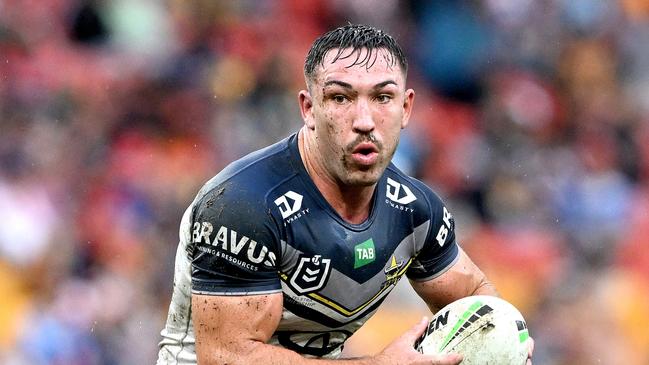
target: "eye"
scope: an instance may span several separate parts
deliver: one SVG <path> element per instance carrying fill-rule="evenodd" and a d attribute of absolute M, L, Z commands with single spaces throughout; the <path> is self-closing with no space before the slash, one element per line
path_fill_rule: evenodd
<path fill-rule="evenodd" d="M 379 103 L 384 104 L 389 102 L 392 100 L 392 96 L 387 94 L 381 94 L 377 96 L 376 99 Z"/>
<path fill-rule="evenodd" d="M 345 96 L 341 94 L 337 94 L 332 97 L 333 101 L 338 104 L 343 104 L 348 101 L 348 98 Z"/>

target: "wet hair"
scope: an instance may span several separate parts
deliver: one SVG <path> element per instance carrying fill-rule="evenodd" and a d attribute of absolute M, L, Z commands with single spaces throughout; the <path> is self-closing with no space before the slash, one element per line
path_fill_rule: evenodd
<path fill-rule="evenodd" d="M 404 73 L 407 73 L 408 66 L 406 58 L 401 48 L 393 37 L 383 31 L 373 27 L 365 25 L 348 24 L 330 31 L 326 33 L 314 41 L 307 55 L 304 66 L 304 74 L 308 82 L 315 79 L 316 67 L 324 65 L 324 58 L 328 51 L 335 49 L 337 52 L 331 63 L 333 63 L 340 59 L 345 59 L 355 55 L 356 59 L 347 67 L 351 67 L 357 65 L 363 66 L 368 69 L 372 67 L 376 61 L 378 54 L 377 50 L 384 49 L 388 51 L 386 60 L 390 66 L 394 66 L 398 62 Z M 364 54 L 360 51 L 363 49 L 368 51 Z M 351 50 L 345 52 L 346 48 Z"/>

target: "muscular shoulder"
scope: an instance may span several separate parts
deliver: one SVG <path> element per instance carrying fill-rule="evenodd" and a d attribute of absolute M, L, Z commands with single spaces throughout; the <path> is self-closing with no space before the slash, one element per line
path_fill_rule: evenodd
<path fill-rule="evenodd" d="M 191 226 L 190 251 L 192 266 L 192 290 L 196 293 L 223 295 L 275 292 L 280 289 L 276 266 L 276 260 L 279 254 L 281 227 L 275 214 L 269 207 L 273 192 L 281 182 L 294 176 L 286 140 L 265 149 L 254 153 L 234 162 L 213 178 L 202 188 L 192 206 L 190 222 Z"/>
<path fill-rule="evenodd" d="M 272 199 L 276 198 L 274 192 L 282 182 L 294 176 L 287 139 L 265 149 L 255 152 L 232 163 L 204 185 L 192 204 L 190 219 L 192 234 L 191 242 L 199 245 L 208 243 L 214 245 L 220 240 L 222 247 L 227 247 L 229 241 L 233 241 L 233 237 L 239 237 L 237 244 L 241 239 L 259 242 L 270 247 L 277 242 L 281 227 L 276 216 L 278 209 L 273 209 L 274 205 Z"/>
<path fill-rule="evenodd" d="M 267 207 L 269 194 L 282 182 L 295 174 L 290 157 L 289 138 L 263 149 L 259 150 L 231 163 L 204 185 L 198 193 L 194 202 L 194 211 L 209 212 L 220 216 L 227 209 L 228 213 L 248 217 L 268 214 Z"/>
<path fill-rule="evenodd" d="M 405 174 L 393 165 L 389 165 L 384 176 L 385 182 L 385 195 L 386 203 L 390 204 L 395 208 L 412 212 L 416 221 L 434 221 L 443 220 L 445 214 L 450 215 L 441 198 L 429 187 L 421 181 Z"/>
<path fill-rule="evenodd" d="M 400 206 L 396 209 L 411 211 L 413 223 L 417 226 L 424 225 L 427 229 L 426 237 L 421 245 L 416 247 L 418 254 L 406 274 L 411 280 L 424 281 L 436 277 L 448 269 L 457 259 L 459 251 L 455 239 L 455 224 L 451 214 L 437 194 L 424 183 L 404 174 L 392 165 L 386 171 L 385 177 L 386 183 L 386 203 Z M 401 208 L 402 204 L 406 208 Z"/>

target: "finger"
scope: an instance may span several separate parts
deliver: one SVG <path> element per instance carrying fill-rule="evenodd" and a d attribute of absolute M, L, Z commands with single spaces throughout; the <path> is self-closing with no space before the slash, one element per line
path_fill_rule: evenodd
<path fill-rule="evenodd" d="M 530 337 L 529 339 L 528 354 L 526 365 L 532 365 L 532 361 L 531 361 L 534 349 L 534 344 L 535 346 L 534 340 Z"/>
<path fill-rule="evenodd" d="M 442 355 L 436 355 L 432 360 L 431 364 L 434 365 L 455 365 L 460 364 L 463 359 L 462 355 L 458 354 L 446 354 Z"/>
<path fill-rule="evenodd" d="M 531 358 L 534 350 L 534 346 L 535 344 L 534 340 L 530 337 L 529 338 L 528 356 L 530 358 Z"/>

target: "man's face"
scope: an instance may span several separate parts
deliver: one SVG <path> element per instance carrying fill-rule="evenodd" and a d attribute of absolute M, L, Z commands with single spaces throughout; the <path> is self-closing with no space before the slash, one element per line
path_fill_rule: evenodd
<path fill-rule="evenodd" d="M 315 157 L 329 176 L 339 184 L 359 186 L 368 186 L 376 183 L 391 160 L 399 140 L 400 130 L 407 125 L 414 98 L 414 90 L 405 90 L 405 75 L 398 63 L 390 64 L 391 57 L 385 49 L 373 50 L 378 53 L 375 63 L 368 69 L 365 64 L 348 67 L 357 59 L 355 55 L 331 63 L 338 50 L 332 50 L 326 54 L 323 65 L 317 69 L 315 79 L 310 82 L 309 91 L 303 90 L 300 94 L 302 113 L 306 126 L 314 132 L 317 149 Z M 361 50 L 360 60 L 366 56 L 367 50 Z M 344 50 L 343 54 L 348 54 L 350 50 Z"/>

